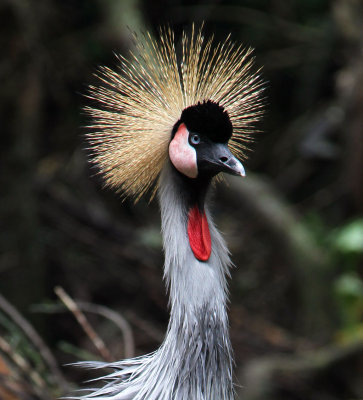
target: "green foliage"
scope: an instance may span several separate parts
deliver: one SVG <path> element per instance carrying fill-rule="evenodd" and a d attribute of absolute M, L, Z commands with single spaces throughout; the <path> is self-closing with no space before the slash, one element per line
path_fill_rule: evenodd
<path fill-rule="evenodd" d="M 325 224 L 321 217 L 316 213 L 312 213 L 305 219 L 305 225 L 318 245 L 327 252 L 330 260 L 331 271 L 334 276 L 331 286 L 335 303 L 336 313 L 340 319 L 339 332 L 339 338 L 345 341 L 350 341 L 363 336 L 363 281 L 362 277 L 359 273 L 359 263 L 362 258 L 363 252 L 363 219 L 359 218 L 352 220 L 333 230 Z"/>
<path fill-rule="evenodd" d="M 343 324 L 342 329 L 341 336 L 344 341 L 354 339 L 362 336 L 363 330 L 363 281 L 358 271 L 359 263 L 363 253 L 363 219 L 356 219 L 336 230 L 332 237 L 331 241 L 337 254 L 339 262 L 339 268 L 341 272 L 334 282 L 334 290 Z"/>
<path fill-rule="evenodd" d="M 340 228 L 335 236 L 334 240 L 335 248 L 343 254 L 356 254 L 363 253 L 363 219 L 357 219 Z"/>

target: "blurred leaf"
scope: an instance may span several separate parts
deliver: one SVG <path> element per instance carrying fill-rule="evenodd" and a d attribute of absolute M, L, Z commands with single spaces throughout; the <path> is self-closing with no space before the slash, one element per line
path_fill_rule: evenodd
<path fill-rule="evenodd" d="M 356 273 L 345 273 L 338 278 L 335 283 L 335 290 L 340 308 L 341 316 L 344 324 L 343 328 L 344 332 L 353 331 L 355 336 L 355 332 L 358 327 L 361 329 L 363 313 L 363 282 Z"/>
<path fill-rule="evenodd" d="M 363 296 L 363 283 L 361 279 L 356 274 L 350 273 L 352 274 L 344 274 L 336 281 L 335 288 L 338 294 L 342 296 L 354 298 Z"/>
<path fill-rule="evenodd" d="M 363 323 L 360 323 L 346 328 L 338 333 L 337 338 L 338 341 L 344 344 L 351 343 L 358 341 L 361 341 L 363 338 Z"/>
<path fill-rule="evenodd" d="M 336 248 L 342 252 L 349 253 L 347 252 L 359 253 L 363 252 L 363 219 L 358 219 L 344 226 L 337 234 L 334 241 Z"/>

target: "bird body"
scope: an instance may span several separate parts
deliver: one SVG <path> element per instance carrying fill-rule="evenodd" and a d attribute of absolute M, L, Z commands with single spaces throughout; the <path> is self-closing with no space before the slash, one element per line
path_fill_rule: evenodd
<path fill-rule="evenodd" d="M 156 178 L 160 206 L 164 250 L 165 254 L 164 275 L 170 297 L 170 319 L 166 336 L 160 348 L 149 355 L 112 363 L 87 362 L 82 365 L 92 368 L 110 368 L 114 371 L 101 379 L 107 382 L 104 387 L 90 390 L 82 399 L 117 400 L 233 400 L 232 364 L 233 360 L 228 331 L 228 319 L 226 310 L 227 292 L 227 279 L 231 263 L 227 248 L 211 217 L 208 202 L 211 183 L 219 171 L 244 176 L 243 166 L 230 150 L 241 157 L 244 136 L 252 131 L 251 124 L 259 118 L 261 106 L 259 98 L 260 82 L 257 76 L 250 73 L 251 62 L 246 59 L 246 52 L 227 41 L 216 46 L 216 50 L 212 51 L 212 40 L 204 41 L 201 31 L 195 36 L 193 29 L 191 38 L 183 37 L 181 62 L 177 59 L 171 30 L 162 34 L 159 45 L 150 38 L 148 44 L 140 46 L 141 55 L 133 57 L 134 64 L 122 63 L 122 76 L 105 68 L 102 79 L 105 86 L 92 89 L 91 97 L 104 105 L 103 109 L 88 109 L 95 121 L 89 139 L 95 160 L 109 185 L 137 198 L 150 188 Z"/>

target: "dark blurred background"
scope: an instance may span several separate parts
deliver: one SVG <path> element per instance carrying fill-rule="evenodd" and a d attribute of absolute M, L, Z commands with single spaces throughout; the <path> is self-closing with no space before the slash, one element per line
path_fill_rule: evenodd
<path fill-rule="evenodd" d="M 0 133 L 0 399 L 51 399 L 69 391 L 90 375 L 63 364 L 86 359 L 116 359 L 155 350 L 163 339 L 168 319 L 167 303 L 162 276 L 163 258 L 160 233 L 160 219 L 156 202 L 141 201 L 136 205 L 103 188 L 101 180 L 88 165 L 83 136 L 87 122 L 82 110 L 88 85 L 96 82 L 94 74 L 99 65 L 117 66 L 114 53 L 126 54 L 133 45 L 130 30 L 156 32 L 159 25 L 170 24 L 178 34 L 192 23 L 205 21 L 205 32 L 223 40 L 231 32 L 233 40 L 255 47 L 256 66 L 263 66 L 262 74 L 266 82 L 266 114 L 246 165 L 247 178 L 216 187 L 214 210 L 219 228 L 224 232 L 236 267 L 232 272 L 230 314 L 231 335 L 236 359 L 235 379 L 239 398 L 246 400 L 353 400 L 363 399 L 363 18 L 362 0 L 152 0 L 0 0 Z M 70 311 L 64 307 L 53 289 L 58 285 L 80 303 L 74 313 L 84 312 L 90 325 L 105 343 L 99 352 Z M 66 295 L 58 288 L 59 295 L 66 302 Z"/>

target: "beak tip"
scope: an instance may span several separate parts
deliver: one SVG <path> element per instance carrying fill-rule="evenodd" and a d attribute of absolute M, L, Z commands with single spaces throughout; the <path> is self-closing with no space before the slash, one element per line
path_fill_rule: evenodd
<path fill-rule="evenodd" d="M 246 175 L 246 174 L 245 170 L 242 164 L 240 162 L 240 169 L 239 174 L 241 177 L 245 177 Z"/>

